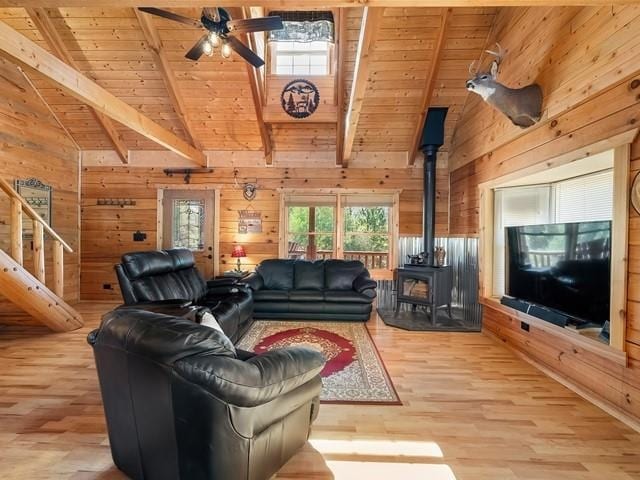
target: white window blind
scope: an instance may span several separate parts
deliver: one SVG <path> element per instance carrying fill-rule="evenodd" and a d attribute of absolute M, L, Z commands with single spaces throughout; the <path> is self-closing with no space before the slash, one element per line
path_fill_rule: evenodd
<path fill-rule="evenodd" d="M 393 206 L 394 196 L 390 194 L 354 194 L 350 195 L 343 195 L 341 199 L 342 206 L 352 206 L 363 207 L 367 206 L 380 207 L 388 207 Z"/>
<path fill-rule="evenodd" d="M 336 206 L 337 201 L 336 195 L 310 194 L 292 194 L 285 197 L 285 204 L 288 206 Z"/>
<path fill-rule="evenodd" d="M 559 182 L 554 185 L 555 199 L 555 223 L 578 222 L 589 221 L 608 220 L 612 219 L 613 203 L 613 170 L 608 170 L 601 172 Z"/>
<path fill-rule="evenodd" d="M 551 185 L 516 187 L 496 190 L 494 198 L 494 247 L 493 270 L 493 295 L 504 296 L 505 288 L 505 262 L 506 248 L 505 227 L 538 224 L 551 223 L 550 209 L 551 193 Z"/>

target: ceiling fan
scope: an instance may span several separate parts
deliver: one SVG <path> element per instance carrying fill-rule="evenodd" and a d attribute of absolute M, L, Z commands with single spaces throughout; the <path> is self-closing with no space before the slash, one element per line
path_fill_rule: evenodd
<path fill-rule="evenodd" d="M 233 33 L 248 33 L 283 29 L 282 19 L 278 16 L 233 20 L 228 12 L 224 8 L 208 7 L 203 9 L 200 20 L 196 20 L 161 9 L 149 7 L 139 7 L 140 11 L 199 28 L 204 28 L 209 31 L 200 38 L 192 48 L 186 53 L 185 57 L 191 60 L 198 61 L 203 54 L 211 57 L 215 48 L 221 45 L 221 53 L 223 57 L 229 58 L 233 50 L 256 68 L 264 65 L 264 61 L 247 46 L 235 37 Z"/>

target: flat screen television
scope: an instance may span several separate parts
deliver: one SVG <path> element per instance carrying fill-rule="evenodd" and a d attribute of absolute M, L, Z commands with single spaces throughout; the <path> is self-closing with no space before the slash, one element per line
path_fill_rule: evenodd
<path fill-rule="evenodd" d="M 571 323 L 580 326 L 601 326 L 609 319 L 610 283 L 611 221 L 596 221 L 592 222 L 565 223 L 506 227 L 506 295 L 568 315 Z"/>

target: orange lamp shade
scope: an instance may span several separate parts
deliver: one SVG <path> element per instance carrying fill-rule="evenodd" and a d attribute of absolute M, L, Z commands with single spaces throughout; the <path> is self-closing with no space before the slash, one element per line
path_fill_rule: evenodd
<path fill-rule="evenodd" d="M 232 253 L 232 258 L 242 258 L 246 257 L 246 253 L 244 247 L 239 245 L 238 246 L 234 246 Z"/>

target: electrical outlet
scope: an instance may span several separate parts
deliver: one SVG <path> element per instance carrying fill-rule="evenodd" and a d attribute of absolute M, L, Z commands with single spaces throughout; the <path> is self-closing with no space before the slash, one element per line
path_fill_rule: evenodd
<path fill-rule="evenodd" d="M 523 331 L 529 332 L 530 330 L 530 325 L 528 323 L 522 322 L 521 322 L 520 326 Z"/>
<path fill-rule="evenodd" d="M 143 232 L 139 231 L 137 231 L 133 233 L 133 241 L 136 242 L 142 242 L 146 240 L 147 236 L 147 234 Z"/>

